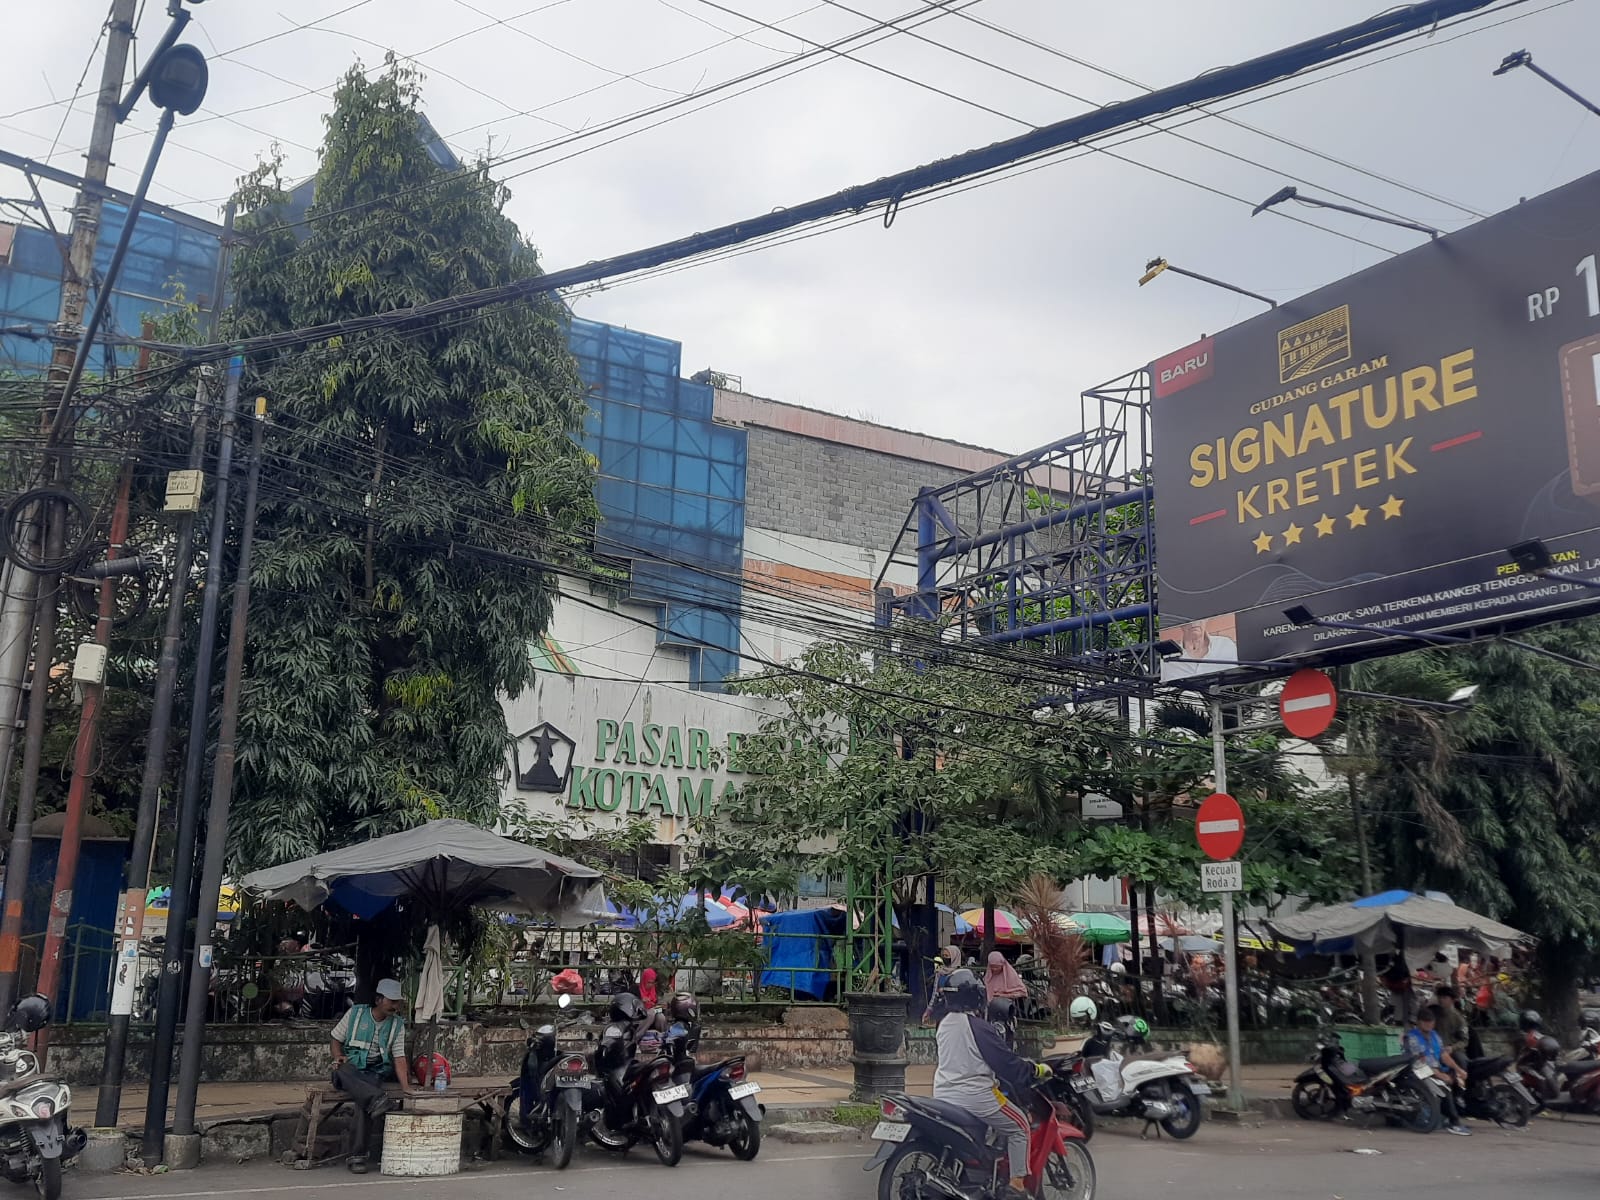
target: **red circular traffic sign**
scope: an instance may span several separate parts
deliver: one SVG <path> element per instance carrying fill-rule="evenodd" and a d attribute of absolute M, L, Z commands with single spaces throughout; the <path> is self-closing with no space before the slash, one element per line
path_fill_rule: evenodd
<path fill-rule="evenodd" d="M 1307 668 L 1297 671 L 1289 677 L 1279 697 L 1279 709 L 1284 726 L 1291 735 L 1304 740 L 1323 734 L 1331 725 L 1337 712 L 1337 693 L 1332 681 L 1321 671 Z"/>
<path fill-rule="evenodd" d="M 1242 846 L 1244 835 L 1244 818 L 1240 806 L 1232 796 L 1225 793 L 1215 793 L 1205 799 L 1198 808 L 1196 819 L 1196 835 L 1199 848 L 1210 858 L 1221 861 L 1233 858 Z"/>

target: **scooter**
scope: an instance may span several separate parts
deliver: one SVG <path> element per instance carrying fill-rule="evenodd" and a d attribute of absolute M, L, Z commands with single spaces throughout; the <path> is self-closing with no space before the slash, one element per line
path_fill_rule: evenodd
<path fill-rule="evenodd" d="M 1442 1123 L 1446 1083 L 1419 1057 L 1407 1054 L 1348 1062 L 1337 1033 L 1327 1032 L 1319 1037 L 1313 1059 L 1314 1065 L 1297 1078 L 1291 1098 L 1296 1114 L 1306 1120 L 1325 1120 L 1340 1115 L 1381 1115 L 1421 1133 L 1434 1132 Z"/>
<path fill-rule="evenodd" d="M 503 1128 L 506 1142 L 518 1151 L 535 1156 L 551 1150 L 551 1165 L 560 1170 L 568 1167 L 578 1139 L 578 1125 L 582 1110 L 582 1097 L 577 1087 L 561 1089 L 556 1067 L 559 1056 L 556 1025 L 546 1024 L 535 1029 L 529 1038 L 519 1077 L 511 1083 L 516 1093 L 507 1106 Z M 575 1064 L 578 1083 L 582 1082 L 585 1064 L 582 1056 L 572 1056 L 565 1064 L 569 1081 Z M 561 994 L 557 1002 L 562 1011 L 571 1006 L 573 997 Z"/>
<path fill-rule="evenodd" d="M 957 1105 L 929 1098 L 894 1095 L 883 1098 L 872 1138 L 882 1144 L 863 1170 L 880 1170 L 877 1200 L 989 1200 L 1005 1189 L 1009 1172 L 1004 1141 L 982 1118 Z M 1081 1132 L 1069 1123 L 1059 1098 L 1063 1082 L 1060 1071 L 1055 1072 L 1035 1084 L 1027 1101 L 1030 1128 L 1026 1185 L 1029 1196 L 1049 1195 L 1077 1200 L 1094 1200 L 1096 1167 Z"/>
<path fill-rule="evenodd" d="M 683 1141 L 703 1141 L 716 1147 L 727 1146 L 737 1158 L 747 1162 L 756 1158 L 760 1149 L 764 1111 L 755 1098 L 761 1086 L 748 1078 L 744 1055 L 701 1066 L 694 1058 L 699 1045 L 698 1006 L 693 997 L 685 993 L 674 996 L 670 1010 L 676 1018 L 665 1036 L 666 1055 L 673 1061 L 673 1084 L 689 1089 L 689 1098 L 684 1102 Z"/>
<path fill-rule="evenodd" d="M 580 1096 L 582 1122 L 588 1135 L 602 1148 L 624 1153 L 640 1141 L 649 1141 L 663 1165 L 675 1167 L 682 1158 L 684 1104 L 689 1098 L 690 1086 L 673 1082 L 673 1062 L 663 1051 L 662 1032 L 650 1027 L 641 1032 L 626 1023 L 609 1024 L 586 1064 L 575 1056 L 557 1064 L 557 1087 L 569 1108 L 574 1091 Z M 576 1061 L 579 1071 L 570 1068 Z"/>
<path fill-rule="evenodd" d="M 1098 1117 L 1137 1117 L 1158 1126 L 1174 1139 L 1186 1139 L 1198 1132 L 1204 1114 L 1202 1097 L 1210 1095 L 1212 1090 L 1182 1053 L 1127 1056 L 1117 1047 L 1125 1046 L 1136 1051 L 1145 1045 L 1143 1037 L 1102 1022 L 1095 1037 L 1085 1044 L 1082 1055 L 1089 1064 L 1093 1087 L 1085 1094 Z"/>
<path fill-rule="evenodd" d="M 1559 1042 L 1538 1027 L 1525 1031 L 1524 1046 L 1515 1063 L 1521 1080 L 1534 1099 L 1537 1111 L 1546 1107 L 1600 1114 L 1600 1059 L 1582 1059 L 1564 1062 Z"/>
<path fill-rule="evenodd" d="M 1468 1078 L 1463 1092 L 1466 1115 L 1494 1121 L 1503 1127 L 1520 1128 L 1526 1126 L 1534 1111 L 1537 1102 L 1516 1071 L 1512 1069 L 1514 1060 L 1511 1054 L 1468 1059 L 1464 1066 Z"/>
<path fill-rule="evenodd" d="M 26 1048 L 27 1036 L 48 1024 L 50 1004 L 43 996 L 33 995 L 18 1002 L 0 1030 L 0 1106 L 0 1174 L 13 1183 L 33 1183 L 43 1200 L 60 1200 L 63 1167 L 81 1152 L 87 1140 L 83 1129 L 70 1127 L 71 1092 L 65 1084 L 41 1073 L 37 1057 Z"/>

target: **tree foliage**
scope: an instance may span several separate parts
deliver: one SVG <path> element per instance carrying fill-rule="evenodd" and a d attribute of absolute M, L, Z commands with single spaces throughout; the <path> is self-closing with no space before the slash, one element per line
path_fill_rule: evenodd
<path fill-rule="evenodd" d="M 447 814 L 486 823 L 496 818 L 507 733 L 498 697 L 519 692 L 534 676 L 527 646 L 549 624 L 555 580 L 482 551 L 486 546 L 525 554 L 567 552 L 593 520 L 592 461 L 574 442 L 585 405 L 559 302 L 536 299 L 461 317 L 387 329 L 251 359 L 243 393 L 270 397 L 273 421 L 256 537 L 247 691 L 243 708 L 234 857 L 243 867 L 277 862 Z M 242 244 L 234 260 L 232 333 L 246 337 L 381 313 L 538 274 L 537 254 L 500 210 L 507 194 L 480 167 L 447 174 L 431 159 L 419 133 L 418 79 L 394 61 L 376 80 L 352 69 L 336 90 L 310 210 L 297 222 L 270 161 L 240 191 Z"/>

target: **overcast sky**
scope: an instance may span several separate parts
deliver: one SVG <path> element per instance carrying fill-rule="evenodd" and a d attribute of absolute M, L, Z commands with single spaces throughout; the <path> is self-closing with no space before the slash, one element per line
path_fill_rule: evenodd
<path fill-rule="evenodd" d="M 1417 243 L 1416 235 L 1340 214 L 1291 209 L 1333 233 L 1249 208 L 1287 182 L 1452 229 L 1600 166 L 1600 121 L 1526 71 L 1492 77 L 1503 56 L 1521 48 L 1570 85 L 1600 100 L 1600 0 L 1531 0 L 1363 59 L 1366 67 L 1259 101 L 1232 115 L 1285 141 L 1209 118 L 1127 145 L 1126 162 L 1091 153 L 902 212 L 887 231 L 880 220 L 577 299 L 578 313 L 681 340 L 686 375 L 706 365 L 738 376 L 753 393 L 1017 452 L 1077 428 L 1079 391 L 1259 311 L 1257 304 L 1169 275 L 1141 289 L 1136 280 L 1153 255 L 1285 300 Z M 514 159 L 497 168 L 515 191 L 508 210 L 555 269 L 634 249 L 820 195 L 1045 124 L 1137 91 L 1096 67 L 1157 88 L 1369 16 L 1383 0 L 1119 0 L 971 0 L 970 18 L 951 13 L 858 51 L 860 62 L 825 54 L 808 69 L 695 112 L 710 97 L 670 110 L 678 119 L 601 146 L 623 129 Z M 296 178 L 312 173 L 331 84 L 357 58 L 372 67 L 389 48 L 422 67 L 428 117 L 462 157 L 509 155 L 788 59 L 812 46 L 927 7 L 927 0 L 212 0 L 196 7 L 189 37 L 211 57 L 212 86 L 203 111 L 179 123 L 151 194 L 213 220 L 235 179 L 276 141 Z M 80 171 L 99 61 L 77 104 L 67 109 L 106 11 L 106 0 L 49 0 L 7 12 L 10 67 L 0 78 L 0 146 Z M 120 133 L 112 182 L 132 189 L 154 121 L 147 102 Z M 165 23 L 163 0 L 145 0 L 139 46 L 152 47 Z M 0 197 L 26 194 L 21 178 L 0 170 Z"/>

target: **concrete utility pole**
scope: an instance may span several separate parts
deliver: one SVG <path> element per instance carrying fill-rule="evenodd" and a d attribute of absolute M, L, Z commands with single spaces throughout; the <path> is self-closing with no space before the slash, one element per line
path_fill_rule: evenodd
<path fill-rule="evenodd" d="M 74 208 L 46 396 L 42 428 L 50 430 L 54 406 L 73 371 L 93 269 L 103 207 L 102 189 L 107 179 L 132 37 L 137 0 L 114 0 L 108 17 L 106 51 L 82 186 Z M 35 624 L 35 601 L 40 594 L 55 597 L 57 575 L 45 579 L 20 571 L 32 586 L 17 578 L 5 594 L 0 616 L 0 763 L 9 758 L 25 670 L 25 658 L 16 647 L 26 647 Z M 3 911 L 0 915 L 0 1014 L 15 1000 L 20 951 L 22 900 L 31 853 L 32 797 L 30 793 L 26 813 L 19 795 L 16 827 L 7 864 Z M 35 649 L 34 693 L 29 702 L 42 716 L 54 647 L 54 620 L 41 621 Z M 45 483 L 64 477 L 64 464 L 54 437 L 46 444 Z M 48 545 L 55 531 L 38 530 L 37 540 Z M 55 511 L 54 522 L 64 525 L 66 515 Z"/>

